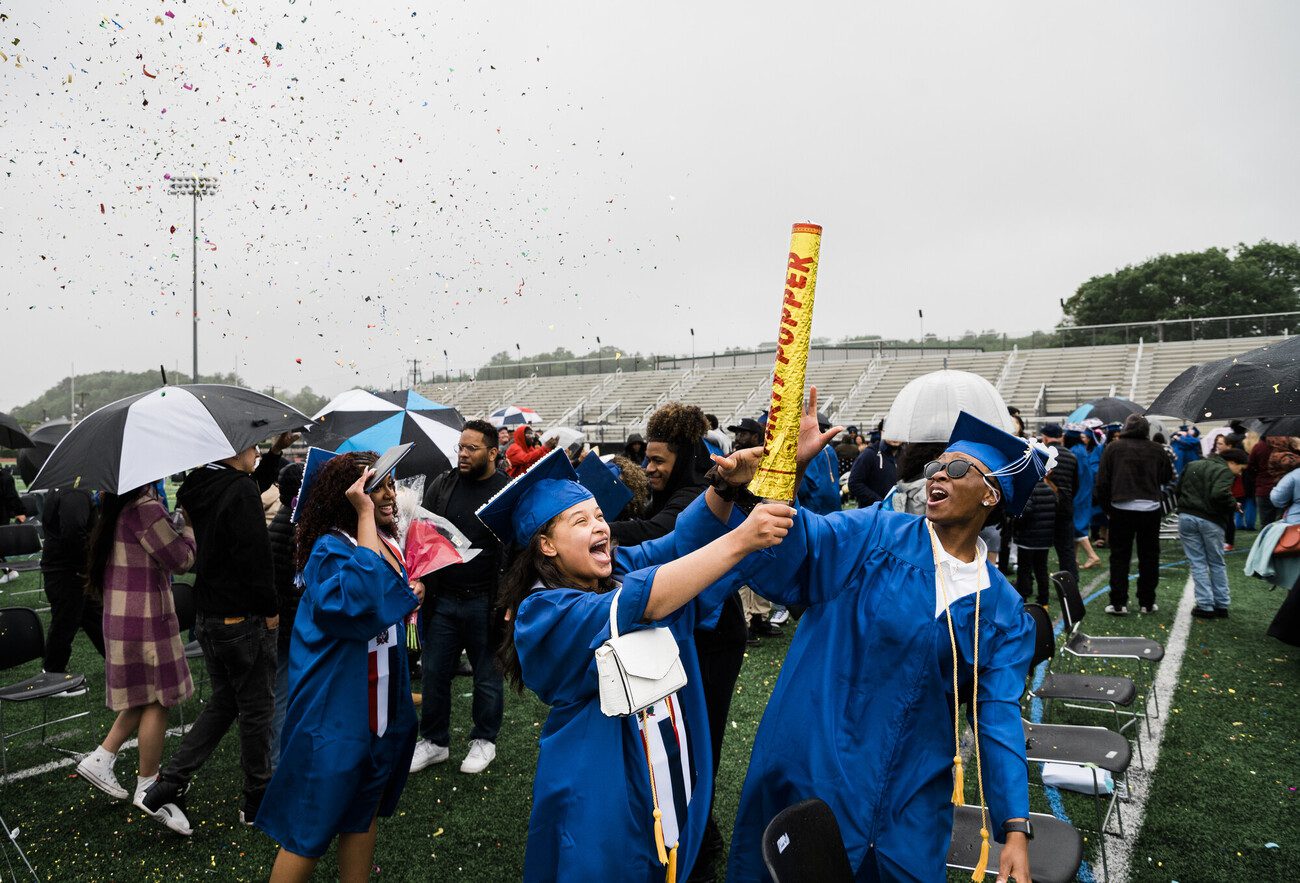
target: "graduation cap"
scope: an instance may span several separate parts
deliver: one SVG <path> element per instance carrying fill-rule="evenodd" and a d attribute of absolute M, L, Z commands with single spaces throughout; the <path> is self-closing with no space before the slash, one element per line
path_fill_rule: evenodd
<path fill-rule="evenodd" d="M 541 527 L 563 511 L 596 495 L 582 485 L 564 450 L 557 448 L 539 460 L 521 476 L 514 479 L 475 512 L 478 517 L 504 545 L 526 545 Z"/>
<path fill-rule="evenodd" d="M 325 464 L 339 454 L 316 447 L 309 447 L 303 469 L 302 478 L 298 493 L 290 519 L 292 523 L 298 523 L 306 501 L 314 484 Z"/>
<path fill-rule="evenodd" d="M 965 411 L 960 411 L 946 451 L 966 454 L 980 461 L 988 469 L 987 476 L 998 480 L 1002 504 L 1009 515 L 1018 515 L 1023 511 L 1037 482 L 1055 465 L 1055 452 L 1039 442 L 1025 440 L 977 418 Z"/>
<path fill-rule="evenodd" d="M 633 497 L 632 491 L 620 480 L 618 467 L 614 464 L 605 464 L 597 455 L 588 455 L 580 463 L 576 471 L 578 481 L 593 494 L 606 520 L 611 521 L 617 518 Z"/>

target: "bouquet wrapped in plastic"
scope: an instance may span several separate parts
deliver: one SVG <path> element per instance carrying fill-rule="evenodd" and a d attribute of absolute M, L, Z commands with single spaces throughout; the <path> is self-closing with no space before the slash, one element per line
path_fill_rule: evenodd
<path fill-rule="evenodd" d="M 397 492 L 397 528 L 399 545 L 403 548 L 408 578 L 412 580 L 420 579 L 448 565 L 469 562 L 482 551 L 472 547 L 471 541 L 450 521 L 423 508 L 421 504 L 423 496 L 424 476 L 398 481 Z M 411 649 L 419 649 L 418 609 L 407 617 L 407 646 Z"/>

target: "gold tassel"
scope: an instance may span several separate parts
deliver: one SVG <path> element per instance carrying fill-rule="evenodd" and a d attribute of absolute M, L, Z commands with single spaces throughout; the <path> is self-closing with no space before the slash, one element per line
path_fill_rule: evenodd
<path fill-rule="evenodd" d="M 654 831 L 658 857 L 661 864 L 667 865 L 669 861 L 668 854 L 665 846 L 665 842 L 662 824 L 662 812 L 657 806 L 654 810 Z"/>
<path fill-rule="evenodd" d="M 990 849 L 989 842 L 989 833 L 987 829 L 982 827 L 981 832 L 982 842 L 978 861 L 972 875 L 971 879 L 977 883 L 982 883 L 986 875 Z"/>
<path fill-rule="evenodd" d="M 668 869 L 667 874 L 666 883 L 676 883 L 677 871 L 677 857 L 678 847 L 674 845 L 669 854 Z"/>
<path fill-rule="evenodd" d="M 960 807 L 965 804 L 964 797 L 964 787 L 963 764 L 959 754 L 954 756 L 954 785 L 952 797 L 952 802 L 955 807 Z"/>

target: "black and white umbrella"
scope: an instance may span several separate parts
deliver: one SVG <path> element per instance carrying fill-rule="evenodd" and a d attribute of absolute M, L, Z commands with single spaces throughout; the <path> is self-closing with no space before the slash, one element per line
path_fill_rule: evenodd
<path fill-rule="evenodd" d="M 457 461 L 457 447 L 465 420 L 457 409 L 437 403 L 412 390 L 381 392 L 353 389 L 338 395 L 314 416 L 313 442 L 316 446 L 340 452 L 368 450 L 382 452 L 396 445 L 414 442 L 415 446 L 398 465 L 395 476 L 399 479 L 421 475 L 433 476 L 446 471 Z"/>
<path fill-rule="evenodd" d="M 33 443 L 31 438 L 23 431 L 14 418 L 0 411 L 0 447 L 14 449 L 30 447 Z"/>
<path fill-rule="evenodd" d="M 540 424 L 542 420 L 541 416 L 532 409 L 524 406 L 508 406 L 497 409 L 490 414 L 488 420 L 495 426 L 499 428 L 506 427 L 516 427 L 522 425 L 529 425 Z"/>
<path fill-rule="evenodd" d="M 311 418 L 271 396 L 228 385 L 198 384 L 166 387 L 131 396 L 98 409 L 76 425 L 55 447 L 32 484 L 32 489 L 77 486 L 117 493 L 139 487 L 184 470 L 230 457 L 269 437 L 310 426 Z"/>

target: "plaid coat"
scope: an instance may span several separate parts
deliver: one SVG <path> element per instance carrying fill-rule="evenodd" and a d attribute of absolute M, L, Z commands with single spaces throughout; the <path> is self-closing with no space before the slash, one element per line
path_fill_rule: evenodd
<path fill-rule="evenodd" d="M 103 627 L 105 642 L 106 705 L 115 712 L 156 702 L 171 708 L 193 694 L 193 685 L 182 642 L 171 590 L 170 574 L 186 572 L 193 566 L 196 548 L 193 532 L 188 526 L 178 533 L 173 526 L 164 505 L 152 497 L 142 496 L 124 509 L 116 526 L 112 553 L 105 571 L 103 591 Z"/>

